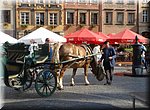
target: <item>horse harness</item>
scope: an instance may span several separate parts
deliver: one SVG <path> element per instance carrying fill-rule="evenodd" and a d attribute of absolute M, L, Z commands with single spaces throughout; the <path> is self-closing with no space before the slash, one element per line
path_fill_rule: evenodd
<path fill-rule="evenodd" d="M 83 44 L 80 46 L 84 48 L 86 52 L 86 56 L 90 55 L 91 53 L 92 55 L 92 51 L 90 47 L 86 44 Z M 86 59 L 86 61 L 91 59 L 88 57 L 84 58 Z"/>

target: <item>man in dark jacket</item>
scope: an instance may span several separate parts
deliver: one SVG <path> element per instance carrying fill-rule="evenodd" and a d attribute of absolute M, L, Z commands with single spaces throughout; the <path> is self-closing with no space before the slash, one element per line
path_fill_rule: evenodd
<path fill-rule="evenodd" d="M 105 41 L 103 46 L 103 50 L 102 55 L 100 62 L 103 62 L 104 69 L 106 74 L 105 77 L 106 75 L 106 83 L 103 85 L 111 85 L 112 80 L 112 76 L 114 69 L 115 63 L 116 53 L 114 48 L 109 45 L 109 41 Z"/>

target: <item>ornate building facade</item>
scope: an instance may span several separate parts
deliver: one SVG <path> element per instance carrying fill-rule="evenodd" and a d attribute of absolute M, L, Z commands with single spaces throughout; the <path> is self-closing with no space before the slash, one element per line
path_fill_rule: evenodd
<path fill-rule="evenodd" d="M 64 34 L 66 35 L 70 33 L 78 30 L 82 28 L 87 28 L 95 32 L 101 31 L 101 16 L 102 18 L 101 14 L 102 10 L 101 9 L 101 4 L 99 4 L 98 0 L 65 0 L 64 5 L 63 3 L 63 8 L 62 12 L 64 17 L 62 23 L 63 21 L 64 27 Z"/>
<path fill-rule="evenodd" d="M 150 9 L 149 3 L 148 5 L 149 0 L 139 0 L 139 10 L 138 8 L 139 12 L 139 33 L 142 34 L 142 35 L 150 38 L 150 29 L 149 25 L 150 21 L 150 16 L 149 7 Z"/>
<path fill-rule="evenodd" d="M 1 17 L 0 24 L 1 30 L 7 34 L 9 34 L 11 36 L 15 37 L 15 32 L 16 34 L 15 29 L 15 15 L 14 17 L 15 13 L 15 5 L 13 1 L 5 0 L 1 0 L 0 7 L 0 11 Z"/>
<path fill-rule="evenodd" d="M 62 17 L 61 13 L 62 5 L 59 1 L 49 0 L 17 0 L 16 3 L 16 24 L 17 34 L 17 38 L 19 38 L 23 36 L 40 27 L 44 27 L 59 34 L 62 34 L 63 32 L 63 30 L 61 22 Z"/>
<path fill-rule="evenodd" d="M 64 4 L 64 22 L 65 26 L 64 30 L 65 34 L 68 34 L 77 30 L 81 28 L 85 27 L 95 32 L 101 31 L 102 32 L 106 34 L 113 33 L 117 33 L 121 31 L 126 28 L 130 29 L 136 32 L 138 32 L 137 24 L 138 22 L 137 16 L 138 18 L 137 11 L 137 1 L 135 0 L 103 0 L 99 2 L 99 0 L 76 0 L 78 1 L 70 0 L 66 0 Z"/>
<path fill-rule="evenodd" d="M 117 33 L 125 29 L 126 28 L 130 29 L 136 32 L 138 31 L 137 26 L 137 20 L 136 22 L 137 14 L 137 2 L 134 0 L 114 0 L 116 1 L 112 0 L 103 0 L 102 5 L 102 32 L 106 34 L 113 33 Z"/>
<path fill-rule="evenodd" d="M 141 34 L 148 29 L 149 17 L 147 13 L 150 13 L 147 11 L 149 8 L 149 4 L 148 6 L 146 2 L 150 0 L 15 0 L 15 4 L 14 5 L 9 1 L 9 6 L 8 4 L 6 12 L 3 17 L 6 21 L 0 24 L 4 26 L 3 27 L 7 24 L 7 28 L 8 28 L 14 32 L 17 39 L 31 32 L 40 27 L 43 27 L 48 29 L 63 36 L 69 34 L 78 30 L 82 28 L 87 28 L 95 32 L 99 32 L 100 31 L 104 33 L 105 34 L 113 33 L 117 33 L 121 31 L 126 28 L 130 29 L 136 32 Z M 5 17 L 9 15 L 11 16 L 9 17 Z M 8 0 L 2 0 L 4 1 L 8 1 Z M 9 29 L 4 29 L 7 31 Z M 5 10 L 4 7 L 3 10 Z M 8 2 L 4 3 L 5 4 Z M 10 11 L 7 10 L 12 10 Z"/>

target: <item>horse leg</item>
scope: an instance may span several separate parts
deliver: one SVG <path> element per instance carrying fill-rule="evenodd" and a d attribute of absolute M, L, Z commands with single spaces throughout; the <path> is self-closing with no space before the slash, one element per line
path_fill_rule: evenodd
<path fill-rule="evenodd" d="M 84 73 L 85 77 L 84 75 L 85 81 L 85 85 L 89 85 L 90 84 L 88 80 L 88 69 L 89 65 L 87 63 L 84 68 Z"/>
<path fill-rule="evenodd" d="M 74 78 L 76 74 L 77 68 L 73 68 L 73 73 L 71 77 L 71 82 L 70 86 L 75 86 L 74 79 Z"/>
<path fill-rule="evenodd" d="M 57 87 L 59 87 L 59 72 L 56 72 L 57 80 Z"/>
<path fill-rule="evenodd" d="M 59 81 L 58 88 L 59 90 L 63 90 L 63 82 L 62 84 L 64 74 L 66 70 L 66 67 L 63 67 L 60 72 Z"/>

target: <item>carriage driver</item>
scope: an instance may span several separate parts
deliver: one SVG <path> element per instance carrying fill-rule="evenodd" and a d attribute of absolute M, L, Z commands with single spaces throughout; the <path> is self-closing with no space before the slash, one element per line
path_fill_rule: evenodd
<path fill-rule="evenodd" d="M 49 48 L 49 59 L 51 62 L 53 54 L 52 45 L 53 44 L 49 38 L 46 38 L 45 40 L 45 44 L 48 44 Z"/>
<path fill-rule="evenodd" d="M 103 64 L 106 75 L 105 74 L 106 79 L 106 83 L 103 85 L 111 85 L 112 80 L 112 76 L 114 69 L 115 63 L 116 53 L 114 48 L 109 45 L 109 41 L 105 41 L 103 46 L 102 49 L 103 47 L 102 56 L 99 63 L 101 63 L 102 59 L 103 60 Z"/>

